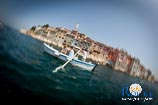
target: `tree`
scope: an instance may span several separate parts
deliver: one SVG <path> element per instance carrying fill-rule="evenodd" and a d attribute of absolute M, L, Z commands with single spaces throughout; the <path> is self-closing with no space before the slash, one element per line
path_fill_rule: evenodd
<path fill-rule="evenodd" d="M 36 26 L 32 26 L 30 30 L 34 32 L 36 28 Z"/>
<path fill-rule="evenodd" d="M 45 24 L 44 26 L 43 24 L 43 28 L 48 28 L 49 26 L 49 24 Z"/>

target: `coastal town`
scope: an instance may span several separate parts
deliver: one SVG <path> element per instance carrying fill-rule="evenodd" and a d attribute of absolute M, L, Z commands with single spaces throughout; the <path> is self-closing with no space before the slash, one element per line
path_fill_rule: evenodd
<path fill-rule="evenodd" d="M 155 82 L 155 78 L 150 69 L 146 68 L 143 64 L 142 65 L 139 59 L 128 54 L 128 52 L 122 49 L 116 48 L 114 48 L 105 44 L 93 40 L 85 34 L 78 31 L 78 25 L 72 30 L 66 29 L 68 28 L 58 27 L 53 27 L 48 25 L 50 24 L 46 24 L 42 26 L 32 26 L 29 30 L 23 29 L 20 30 L 21 33 L 28 35 L 34 38 L 42 41 L 50 45 L 55 46 L 59 48 L 63 48 L 66 44 L 66 46 L 70 46 L 73 44 L 77 46 L 85 49 L 88 51 L 87 60 L 91 61 L 99 65 L 109 66 L 110 67 L 114 69 L 112 70 L 120 71 L 129 74 L 129 75 L 134 77 L 138 77 L 142 79 L 147 80 L 151 82 Z"/>

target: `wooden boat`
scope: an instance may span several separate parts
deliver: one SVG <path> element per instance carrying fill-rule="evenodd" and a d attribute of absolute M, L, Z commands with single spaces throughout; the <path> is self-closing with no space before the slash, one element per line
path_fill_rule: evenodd
<path fill-rule="evenodd" d="M 69 61 L 67 60 L 71 59 L 68 55 L 62 53 L 52 47 L 45 43 L 43 44 L 44 46 L 44 51 L 51 55 L 56 57 L 64 61 Z M 73 60 L 69 62 L 74 66 L 76 66 L 82 68 L 84 70 L 93 71 L 95 69 L 96 65 L 97 64 L 92 64 L 92 63 L 79 60 L 75 58 L 73 59 L 72 59 Z"/>

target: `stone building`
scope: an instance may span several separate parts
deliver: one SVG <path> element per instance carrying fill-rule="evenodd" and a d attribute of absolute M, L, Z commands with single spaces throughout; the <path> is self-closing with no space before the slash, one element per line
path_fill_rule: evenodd
<path fill-rule="evenodd" d="M 153 82 L 155 82 L 155 77 L 153 75 L 149 75 L 148 80 L 148 81 Z"/>
<path fill-rule="evenodd" d="M 131 55 L 129 55 L 127 56 L 127 60 L 128 66 L 127 73 L 130 74 L 132 66 L 132 64 L 134 60 Z"/>
<path fill-rule="evenodd" d="M 141 67 L 140 60 L 135 58 L 134 57 L 133 62 L 131 68 L 131 70 L 130 75 L 139 77 L 141 74 L 140 70 L 141 72 Z"/>
<path fill-rule="evenodd" d="M 71 34 L 66 34 L 65 41 L 66 44 L 70 46 L 72 45 L 72 42 L 73 44 L 75 40 L 73 35 Z"/>
<path fill-rule="evenodd" d="M 147 69 L 146 69 L 144 73 L 144 79 L 148 80 L 147 79 L 149 75 L 149 71 L 151 70 Z"/>
<path fill-rule="evenodd" d="M 141 64 L 140 75 L 139 77 L 142 79 L 144 79 L 145 71 L 146 70 L 144 66 L 142 65 Z"/>
<path fill-rule="evenodd" d="M 143 79 L 146 79 L 150 81 L 154 81 L 154 76 L 152 75 L 150 70 L 146 70 L 140 63 L 139 59 L 134 58 L 129 55 L 128 54 L 126 51 L 117 49 L 116 47 L 116 49 L 101 43 L 93 40 L 86 35 L 78 32 L 77 28 L 73 30 L 69 30 L 65 28 L 61 27 L 50 27 L 46 25 L 44 26 L 37 26 L 39 27 L 34 26 L 29 30 L 22 33 L 25 33 L 32 36 L 33 37 L 49 44 L 56 45 L 61 48 L 65 45 L 66 45 L 70 46 L 75 45 L 83 49 L 84 49 L 88 50 L 88 54 L 87 58 L 99 64 L 105 65 L 108 64 L 116 70 L 117 70 L 128 73 L 133 76 L 139 77 Z"/>
<path fill-rule="evenodd" d="M 110 46 L 107 50 L 107 55 L 108 53 L 107 58 L 107 64 L 114 68 L 116 62 L 119 52 L 119 50 L 117 49 L 115 49 L 111 47 Z"/>
<path fill-rule="evenodd" d="M 56 29 L 52 28 L 49 28 L 48 31 L 47 38 L 52 41 L 52 42 L 57 43 L 56 36 L 57 38 L 57 33 Z"/>
<path fill-rule="evenodd" d="M 48 31 L 42 28 L 38 27 L 39 28 L 35 28 L 37 29 L 33 32 L 37 35 L 40 35 L 46 37 L 48 32 L 46 32 Z"/>
<path fill-rule="evenodd" d="M 127 52 L 126 52 L 122 50 L 120 50 L 118 54 L 118 56 L 115 63 L 114 68 L 115 69 L 123 72 L 127 72 L 128 70 L 128 56 Z"/>

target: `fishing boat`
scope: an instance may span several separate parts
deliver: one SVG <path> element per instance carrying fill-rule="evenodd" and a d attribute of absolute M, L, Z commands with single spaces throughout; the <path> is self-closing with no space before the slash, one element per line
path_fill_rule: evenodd
<path fill-rule="evenodd" d="M 56 49 L 49 45 L 45 43 L 43 44 L 44 46 L 44 51 L 51 55 L 60 59 L 60 60 L 67 61 L 72 58 L 67 55 L 60 52 Z M 96 65 L 97 64 L 92 64 L 91 62 L 87 62 L 80 60 L 76 58 L 73 59 L 69 62 L 74 66 L 76 66 L 82 68 L 84 70 L 93 71 L 95 69 Z"/>

